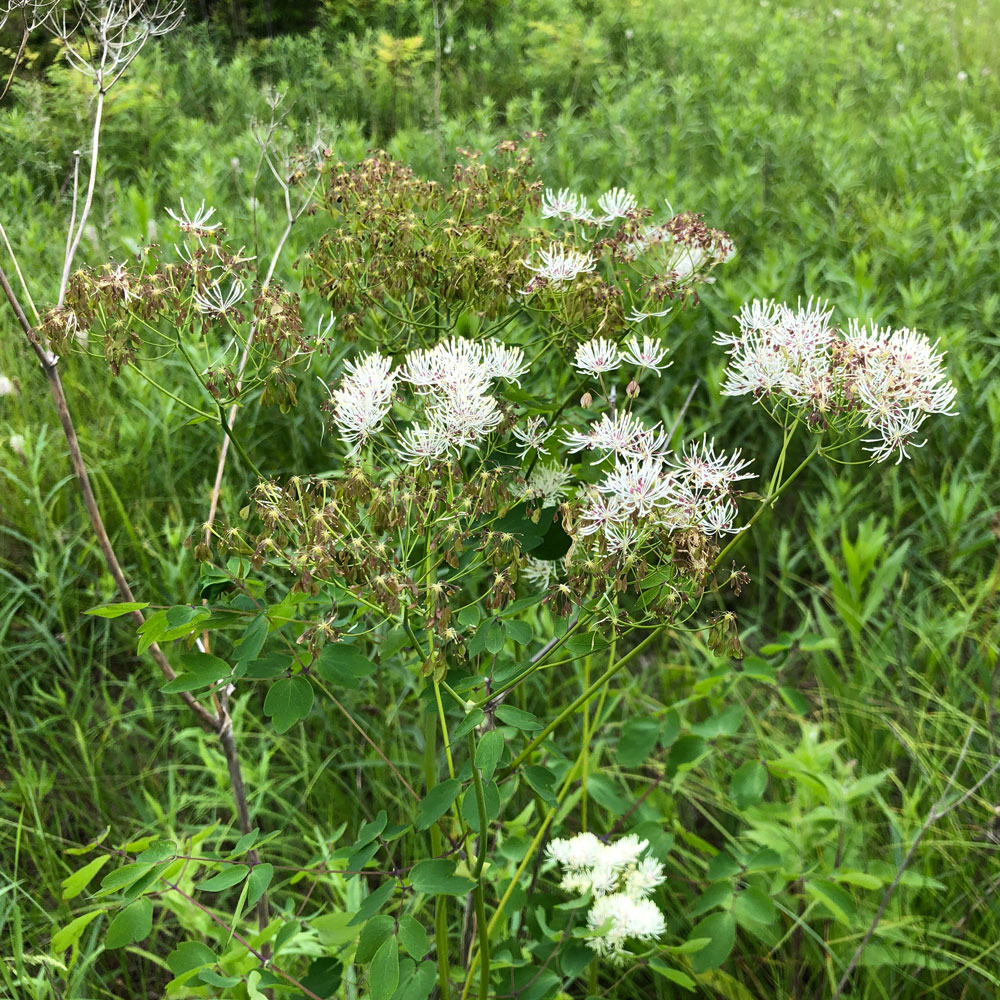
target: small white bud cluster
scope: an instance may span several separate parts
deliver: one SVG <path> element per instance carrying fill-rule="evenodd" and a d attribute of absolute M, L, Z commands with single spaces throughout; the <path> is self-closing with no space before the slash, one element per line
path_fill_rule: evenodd
<path fill-rule="evenodd" d="M 583 895 L 589 893 L 595 898 L 587 917 L 588 934 L 586 941 L 597 955 L 622 963 L 635 956 L 626 948 L 629 940 L 652 942 L 662 936 L 666 929 L 663 914 L 649 896 L 664 880 L 663 864 L 648 855 L 649 842 L 630 834 L 611 844 L 604 844 L 592 833 L 586 832 L 567 839 L 555 839 L 548 846 L 546 854 L 564 869 L 560 887 L 566 891 Z"/>

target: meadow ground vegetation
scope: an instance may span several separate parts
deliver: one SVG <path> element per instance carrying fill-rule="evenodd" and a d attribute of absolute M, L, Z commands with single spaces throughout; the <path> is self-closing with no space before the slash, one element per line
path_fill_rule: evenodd
<path fill-rule="evenodd" d="M 997 0 L 801 4 L 764 0 L 711 5 L 615 0 L 318 3 L 283 19 L 282 5 L 0 0 L 0 995 L 38 1000 L 132 997 L 320 998 L 793 997 L 995 997 L 1000 986 L 1000 736 L 997 731 L 1000 551 L 999 33 Z"/>

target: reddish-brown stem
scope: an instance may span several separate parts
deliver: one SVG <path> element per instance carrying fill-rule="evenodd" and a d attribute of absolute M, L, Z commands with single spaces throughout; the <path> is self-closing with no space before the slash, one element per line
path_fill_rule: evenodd
<path fill-rule="evenodd" d="M 57 367 L 57 358 L 43 347 L 28 320 L 7 278 L 5 271 L 0 266 L 0 285 L 37 357 L 46 376 L 68 447 L 70 458 L 92 529 L 123 602 L 131 602 L 135 599 L 121 568 L 104 525 L 90 481 Z M 189 693 L 183 693 L 182 697 L 194 713 L 200 724 L 207 732 L 219 732 L 220 722 Z M 177 676 L 159 646 L 154 642 L 148 649 L 166 679 L 171 680 Z M 145 620 L 142 611 L 132 611 L 133 620 L 140 626 Z"/>

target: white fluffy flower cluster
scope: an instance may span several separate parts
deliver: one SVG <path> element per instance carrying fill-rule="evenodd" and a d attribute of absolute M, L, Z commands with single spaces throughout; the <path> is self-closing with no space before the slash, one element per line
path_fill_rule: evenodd
<path fill-rule="evenodd" d="M 726 346 L 731 357 L 722 391 L 726 395 L 752 394 L 756 400 L 781 401 L 808 412 L 811 423 L 823 426 L 841 419 L 849 425 L 856 419 L 873 435 L 865 441 L 874 463 L 897 455 L 897 464 L 910 454 L 906 449 L 924 444 L 915 440 L 925 419 L 932 414 L 952 415 L 957 390 L 947 378 L 942 354 L 925 336 L 909 329 L 892 330 L 851 320 L 845 335 L 831 323 L 832 309 L 812 302 L 794 309 L 782 303 L 756 300 L 744 306 L 736 318 L 740 329 L 733 333 L 718 333 L 715 343 Z"/>
<path fill-rule="evenodd" d="M 333 394 L 333 421 L 353 451 L 381 431 L 398 396 L 398 385 L 408 384 L 413 392 L 412 406 L 423 414 L 423 422 L 416 422 L 398 435 L 398 454 L 410 464 L 429 464 L 460 452 L 466 447 L 476 447 L 485 436 L 494 431 L 503 417 L 492 390 L 497 379 L 517 384 L 528 369 L 521 349 L 496 342 L 487 344 L 456 337 L 432 347 L 409 352 L 402 366 L 392 370 L 390 359 L 375 351 L 346 364 L 347 371 Z"/>
<path fill-rule="evenodd" d="M 555 839 L 548 845 L 547 855 L 561 866 L 564 874 L 559 886 L 566 891 L 583 895 L 589 892 L 595 899 L 587 915 L 588 935 L 586 941 L 599 956 L 606 956 L 620 963 L 633 956 L 626 947 L 629 940 L 655 941 L 666 931 L 663 913 L 648 896 L 664 881 L 663 865 L 654 858 L 646 856 L 648 842 L 630 834 L 611 844 L 605 844 L 589 831 L 567 839 Z"/>
<path fill-rule="evenodd" d="M 635 547 L 654 529 L 682 530 L 694 527 L 710 536 L 737 532 L 736 483 L 754 476 L 744 471 L 751 462 L 742 459 L 739 449 L 731 455 L 715 449 L 714 439 L 690 443 L 678 454 L 667 450 L 667 434 L 660 422 L 649 427 L 632 414 L 606 414 L 585 433 L 570 432 L 566 443 L 574 450 L 588 449 L 613 455 L 616 463 L 595 485 L 581 508 L 579 534 L 584 537 L 599 532 L 605 536 L 610 551 L 622 551 Z"/>

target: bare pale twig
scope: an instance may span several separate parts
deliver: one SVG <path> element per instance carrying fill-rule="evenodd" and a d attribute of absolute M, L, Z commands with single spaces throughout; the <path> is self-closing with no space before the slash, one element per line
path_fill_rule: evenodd
<path fill-rule="evenodd" d="M 292 157 L 288 152 L 275 163 L 274 138 L 280 119 L 275 115 L 283 97 L 279 92 L 268 102 L 272 112 L 269 123 L 262 128 L 254 128 L 254 133 L 261 150 L 261 162 L 258 166 L 258 176 L 261 164 L 266 163 L 282 191 L 286 223 L 276 245 L 261 285 L 262 293 L 270 286 L 279 260 L 294 225 L 310 205 L 319 181 L 318 172 L 312 183 L 305 186 L 293 205 L 290 178 L 292 171 Z M 231 437 L 227 434 L 222 443 L 210 500 L 209 513 L 204 530 L 204 543 L 210 545 L 212 532 L 217 513 Z M 257 333 L 257 321 L 254 317 L 237 368 L 236 389 L 240 390 Z M 307 157 L 317 162 L 322 154 L 322 144 L 318 136 Z M 226 418 L 230 436 L 235 424 L 238 406 L 233 403 Z M 256 182 L 254 201 L 256 214 Z"/>

